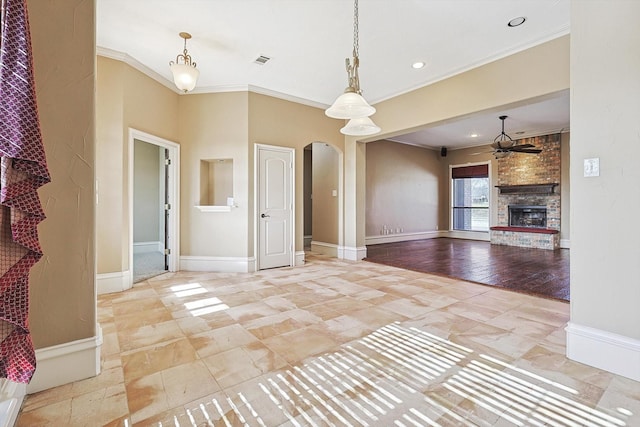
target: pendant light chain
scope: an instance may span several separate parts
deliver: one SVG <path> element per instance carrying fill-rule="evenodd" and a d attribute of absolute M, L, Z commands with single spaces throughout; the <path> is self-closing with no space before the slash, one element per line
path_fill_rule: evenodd
<path fill-rule="evenodd" d="M 357 94 L 361 95 L 360 85 L 358 72 L 359 64 L 359 30 L 358 17 L 359 13 L 358 6 L 358 0 L 354 0 L 354 19 L 353 28 L 354 32 L 353 47 L 351 62 L 349 58 L 346 59 L 346 67 L 348 75 L 348 87 L 352 89 Z"/>
<path fill-rule="evenodd" d="M 354 23 L 353 27 L 354 31 L 353 54 L 355 58 L 359 57 L 359 17 L 358 0 L 354 0 Z"/>
<path fill-rule="evenodd" d="M 359 15 L 358 0 L 353 0 L 354 4 L 353 13 L 354 13 L 353 30 L 353 48 L 352 57 L 345 59 L 348 83 L 347 88 L 325 112 L 328 117 L 339 119 L 350 120 L 340 131 L 341 133 L 346 135 L 361 136 L 374 135 L 382 130 L 368 117 L 376 112 L 376 109 L 367 103 L 363 97 L 360 85 L 358 72 L 359 66 Z"/>

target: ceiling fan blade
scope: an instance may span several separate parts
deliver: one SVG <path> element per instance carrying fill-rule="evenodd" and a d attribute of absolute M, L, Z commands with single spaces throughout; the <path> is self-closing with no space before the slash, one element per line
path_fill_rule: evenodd
<path fill-rule="evenodd" d="M 492 148 L 497 149 L 507 149 L 513 146 L 514 146 L 515 142 L 514 141 L 510 141 L 504 140 L 506 141 L 496 141 L 490 144 Z"/>
<path fill-rule="evenodd" d="M 527 148 L 532 148 L 536 146 L 532 144 L 517 144 L 519 145 L 515 145 L 512 147 Z"/>

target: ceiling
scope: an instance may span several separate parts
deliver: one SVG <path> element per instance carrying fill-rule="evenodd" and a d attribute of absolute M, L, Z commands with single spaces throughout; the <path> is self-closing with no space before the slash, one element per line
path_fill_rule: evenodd
<path fill-rule="evenodd" d="M 331 104 L 347 85 L 345 58 L 350 57 L 353 46 L 353 0 L 97 0 L 97 45 L 99 54 L 124 60 L 174 90 L 168 64 L 182 51 L 184 42 L 177 34 L 182 31 L 192 33 L 186 47 L 201 73 L 194 93 L 251 90 L 323 108 Z M 569 0 L 359 0 L 359 35 L 360 79 L 364 97 L 373 104 L 569 33 Z M 500 133 L 499 115 L 506 114 L 505 131 L 514 138 L 567 130 L 569 126 L 569 94 L 563 93 L 552 97 L 447 121 L 410 134 L 392 137 L 396 141 L 438 149 L 442 146 L 452 149 L 488 143 Z M 512 19 L 521 16 L 527 19 L 522 26 L 511 28 L 506 25 Z M 271 58 L 265 65 L 256 64 L 255 60 L 261 55 Z M 411 65 L 419 60 L 427 63 L 423 69 L 413 69 Z"/>

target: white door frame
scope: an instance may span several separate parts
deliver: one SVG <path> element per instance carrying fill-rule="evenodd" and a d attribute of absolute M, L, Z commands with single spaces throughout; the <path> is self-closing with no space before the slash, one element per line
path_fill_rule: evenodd
<path fill-rule="evenodd" d="M 135 139 L 167 149 L 169 153 L 170 160 L 168 185 L 167 189 L 171 206 L 168 224 L 168 229 L 169 243 L 168 248 L 170 252 L 168 266 L 171 273 L 179 270 L 179 259 L 180 239 L 179 232 L 180 194 L 179 190 L 180 164 L 180 148 L 179 144 L 133 128 L 129 128 L 129 137 L 128 170 L 127 185 L 128 189 L 129 251 L 129 285 L 127 289 L 132 287 L 133 283 L 133 209 L 134 185 L 133 181 L 134 167 L 134 143 Z"/>
<path fill-rule="evenodd" d="M 254 254 L 255 264 L 254 271 L 258 271 L 260 266 L 259 235 L 260 220 L 259 203 L 259 149 L 265 149 L 289 153 L 291 157 L 292 166 L 289 171 L 290 177 L 290 194 L 291 206 L 290 213 L 291 217 L 290 224 L 291 241 L 289 266 L 295 266 L 295 245 L 296 237 L 295 233 L 296 211 L 295 188 L 295 149 L 293 148 L 256 143 L 254 146 L 254 235 Z"/>

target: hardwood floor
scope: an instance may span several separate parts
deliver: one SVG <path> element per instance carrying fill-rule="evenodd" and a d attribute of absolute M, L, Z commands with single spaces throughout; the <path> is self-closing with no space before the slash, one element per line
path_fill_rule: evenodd
<path fill-rule="evenodd" d="M 367 261 L 404 268 L 410 270 L 442 275 L 544 297 L 569 301 L 569 249 L 552 250 L 534 249 L 497 245 L 492 245 L 488 242 L 445 238 L 412 241 L 382 244 L 367 246 Z"/>

